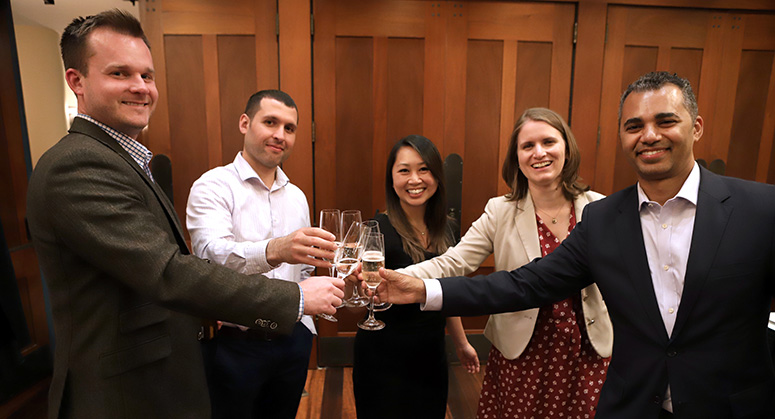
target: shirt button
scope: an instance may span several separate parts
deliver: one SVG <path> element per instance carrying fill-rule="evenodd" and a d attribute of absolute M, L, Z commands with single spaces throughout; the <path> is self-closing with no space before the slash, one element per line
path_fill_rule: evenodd
<path fill-rule="evenodd" d="M 666 272 L 667 271 L 669 270 L 669 266 L 668 265 L 664 265 L 663 268 Z"/>
<path fill-rule="evenodd" d="M 671 308 L 668 309 L 668 313 L 673 314 L 675 310 L 671 307 Z"/>
<path fill-rule="evenodd" d="M 668 227 L 667 224 L 662 224 L 662 228 L 665 229 Z"/>

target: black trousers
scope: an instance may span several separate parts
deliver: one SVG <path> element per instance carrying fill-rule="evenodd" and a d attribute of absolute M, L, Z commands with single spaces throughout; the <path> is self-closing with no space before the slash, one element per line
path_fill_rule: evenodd
<path fill-rule="evenodd" d="M 203 343 L 203 352 L 214 419 L 283 418 L 294 419 L 296 414 L 305 383 L 312 344 L 312 334 L 302 323 L 297 323 L 291 336 L 275 336 L 224 328 L 214 340 Z"/>

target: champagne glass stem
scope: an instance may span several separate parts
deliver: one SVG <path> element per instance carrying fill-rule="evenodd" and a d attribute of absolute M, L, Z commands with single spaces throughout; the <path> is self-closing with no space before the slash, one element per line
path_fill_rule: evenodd
<path fill-rule="evenodd" d="M 369 305 L 369 317 L 368 322 L 371 323 L 375 321 L 374 314 L 374 301 L 375 291 L 377 290 L 375 290 L 371 292 L 371 293 Z"/>

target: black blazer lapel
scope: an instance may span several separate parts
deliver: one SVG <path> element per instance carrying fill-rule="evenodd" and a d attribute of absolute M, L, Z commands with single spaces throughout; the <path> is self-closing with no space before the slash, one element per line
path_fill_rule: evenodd
<path fill-rule="evenodd" d="M 732 212 L 732 207 L 724 203 L 730 196 L 730 191 L 719 177 L 704 169 L 700 168 L 701 172 L 700 185 L 694 226 L 689 255 L 687 262 L 683 292 L 672 336 L 677 336 L 690 315 L 692 309 L 697 301 L 708 277 L 709 272 L 725 231 L 730 216 Z"/>
<path fill-rule="evenodd" d="M 615 221 L 614 225 L 618 243 L 622 256 L 621 260 L 626 264 L 629 272 L 629 278 L 640 302 L 644 312 L 659 339 L 666 342 L 668 337 L 662 318 L 659 313 L 659 309 L 655 294 L 648 264 L 639 214 L 637 190 L 634 186 L 628 190 L 626 195 L 619 204 L 619 215 Z"/>
<path fill-rule="evenodd" d="M 170 224 L 174 227 L 176 239 L 182 251 L 186 254 L 191 254 L 185 241 L 184 235 L 176 213 L 172 204 L 161 189 L 132 158 L 123 147 L 98 126 L 85 119 L 76 117 L 74 120 L 69 132 L 81 134 L 91 137 L 107 146 L 124 159 L 129 165 L 143 180 L 149 188 L 153 191 L 163 208 Z"/>

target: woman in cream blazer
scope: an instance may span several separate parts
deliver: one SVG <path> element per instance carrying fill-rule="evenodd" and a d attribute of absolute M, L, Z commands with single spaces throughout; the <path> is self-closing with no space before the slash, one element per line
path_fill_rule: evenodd
<path fill-rule="evenodd" d="M 490 315 L 484 334 L 502 355 L 495 354 L 498 364 L 489 363 L 482 390 L 478 417 L 575 417 L 594 416 L 598 393 L 604 381 L 613 341 L 613 332 L 606 306 L 595 284 L 583 289 L 577 298 L 546 307 L 542 330 L 535 330 L 540 308 L 516 312 Z M 420 278 L 432 278 L 467 275 L 476 270 L 490 254 L 494 254 L 495 270 L 513 270 L 542 255 L 538 218 L 542 219 L 540 227 L 545 241 L 559 236 L 554 245 L 564 239 L 574 215 L 576 222 L 581 221 L 582 210 L 588 203 L 603 198 L 578 180 L 580 153 L 570 129 L 559 115 L 549 109 L 533 108 L 526 111 L 516 124 L 503 168 L 503 178 L 511 187 L 510 194 L 490 199 L 481 217 L 475 221 L 458 244 L 437 257 L 399 271 Z M 580 345 L 576 337 L 585 330 L 589 341 L 585 347 L 590 353 L 569 361 L 575 352 L 569 349 L 569 345 Z M 580 300 L 584 323 L 577 332 L 567 333 L 566 322 L 580 322 L 580 316 L 572 316 L 578 308 L 569 309 Z M 536 342 L 530 352 L 519 359 L 535 334 Z M 567 377 L 563 373 L 556 375 L 556 370 L 576 370 Z M 558 409 L 545 408 L 552 404 L 571 407 Z M 566 381 L 577 381 L 566 386 Z"/>
<path fill-rule="evenodd" d="M 510 271 L 523 265 L 535 258 L 541 257 L 535 212 L 529 192 L 527 198 L 517 203 L 508 200 L 503 196 L 489 199 L 483 214 L 472 225 L 458 244 L 437 257 L 398 271 L 420 278 L 435 278 L 466 275 L 475 272 L 490 254 L 494 254 L 494 269 Z M 507 359 L 514 359 L 522 353 L 532 336 L 539 308 L 522 311 L 490 315 L 484 334 Z M 581 295 L 584 318 L 590 341 L 601 357 L 610 357 L 613 341 L 613 332 L 606 306 L 595 284 L 583 289 Z M 604 196 L 598 193 L 589 191 L 578 196 L 574 202 L 575 215 L 580 222 L 583 206 Z"/>

